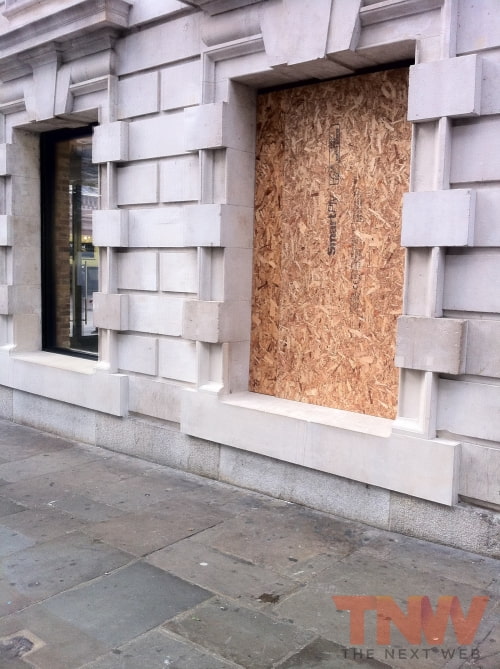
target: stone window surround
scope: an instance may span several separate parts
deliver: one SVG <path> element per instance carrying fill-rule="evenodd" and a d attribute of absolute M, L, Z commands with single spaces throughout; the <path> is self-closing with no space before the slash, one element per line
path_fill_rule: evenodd
<path fill-rule="evenodd" d="M 448 505 L 456 503 L 460 443 L 436 437 L 435 416 L 438 376 L 435 372 L 403 368 L 401 372 L 399 414 L 395 421 L 300 403 L 248 392 L 248 379 L 240 379 L 243 390 L 229 393 L 217 383 L 207 383 L 196 390 L 186 390 L 182 399 L 181 432 L 289 462 Z M 259 35 L 223 45 L 210 45 L 202 55 L 204 62 L 204 81 L 214 82 L 212 87 L 208 86 L 203 102 L 207 104 L 219 102 L 224 83 L 217 78 L 218 64 L 264 50 Z M 430 287 L 437 280 L 443 260 L 443 248 L 436 248 L 431 252 L 428 279 Z M 246 354 L 241 351 L 229 362 L 229 367 L 249 369 Z M 439 306 L 432 304 L 431 296 L 427 314 L 433 325 L 438 321 Z M 264 78 L 260 84 L 258 75 L 252 75 L 251 88 L 269 85 Z M 394 61 L 401 59 L 401 44 L 394 44 Z M 361 19 L 369 25 L 371 7 L 367 7 Z M 436 9 L 441 3 L 429 0 L 425 9 Z M 413 12 L 413 3 L 400 3 L 400 8 Z M 463 337 L 462 323 L 457 323 L 455 337 Z M 391 46 L 386 44 L 382 62 L 386 63 Z M 247 62 L 242 67 L 242 75 L 248 75 L 249 68 Z M 208 156 L 204 164 L 210 174 L 210 160 Z M 392 6 L 386 19 L 394 18 Z M 420 46 L 417 40 L 411 48 L 418 50 Z M 450 147 L 442 145 L 441 149 L 445 154 Z M 207 356 L 210 345 L 204 345 Z M 232 76 L 239 80 L 236 70 Z M 436 187 L 448 188 L 445 183 Z M 286 70 L 293 73 L 293 65 Z"/>
<path fill-rule="evenodd" d="M 418 418 L 401 416 L 395 422 L 258 395 L 244 391 L 225 395 L 218 384 L 205 383 L 197 390 L 184 390 L 182 402 L 181 429 L 185 433 L 327 472 L 446 504 L 455 503 L 459 444 L 434 437 L 431 415 L 436 379 L 432 372 L 420 374 L 418 380 L 405 380 L 403 371 L 402 385 L 411 383 L 422 398 Z M 1 351 L 9 356 L 8 364 L 1 364 L 0 384 L 92 409 L 119 415 L 127 415 L 127 379 L 125 375 L 109 374 L 110 365 L 43 352 L 16 353 Z M 206 74 L 205 81 L 214 81 L 214 86 L 204 97 L 205 105 L 215 101 L 215 91 L 219 82 L 209 76 L 216 73 L 215 64 L 249 52 L 262 50 L 262 39 L 256 38 L 242 40 L 224 47 L 215 46 L 206 50 L 203 56 Z M 232 360 L 232 366 L 245 365 L 245 359 Z M 203 344 L 205 350 L 211 346 Z"/>
<path fill-rule="evenodd" d="M 0 348 L 0 384 L 19 390 L 114 415 L 126 415 L 128 402 L 128 376 L 111 372 L 111 367 L 108 361 L 87 359 L 75 356 L 41 350 L 41 323 L 40 308 L 32 306 L 33 318 L 22 322 L 22 340 L 14 325 L 12 343 Z M 32 139 L 38 144 L 38 133 L 45 129 L 44 124 L 34 124 L 29 132 L 13 129 L 13 142 L 5 145 L 14 151 L 8 151 L 12 167 L 7 166 L 5 177 L 15 179 L 21 177 L 16 165 L 28 164 L 38 173 L 38 152 L 34 150 Z M 7 285 L 3 311 L 4 317 L 18 318 L 18 309 L 23 313 L 27 305 L 20 304 L 15 285 Z M 7 248 L 20 242 L 15 237 L 13 215 L 3 215 L 2 222 L 7 228 Z M 29 243 L 36 248 L 39 256 L 41 252 L 38 234 Z M 37 214 L 35 226 L 31 229 L 40 230 L 40 213 Z M 69 119 L 67 125 L 86 125 Z M 103 106 L 107 103 L 107 94 L 102 90 Z M 40 277 L 32 288 L 40 291 Z M 26 197 L 31 199 L 30 192 L 26 191 Z"/>
<path fill-rule="evenodd" d="M 2 64 L 9 78 L 21 77 L 32 71 L 36 108 L 29 107 L 27 97 L 13 84 L 12 101 L 1 105 L 4 115 L 25 113 L 25 120 L 19 128 L 3 121 L 0 130 L 4 144 L 0 144 L 1 170 L 6 194 L 13 191 L 17 179 L 19 186 L 14 205 L 9 205 L 9 197 L 5 198 L 8 208 L 0 217 L 5 257 L 20 250 L 19 259 L 22 264 L 25 246 L 40 259 L 40 212 L 30 194 L 39 190 L 38 133 L 62 127 L 79 127 L 108 119 L 111 112 L 115 79 L 112 74 L 111 48 L 116 40 L 116 30 L 125 26 L 129 5 L 122 0 L 104 0 L 104 9 L 91 2 L 80 2 L 78 6 L 63 11 L 73 30 L 72 56 L 91 57 L 92 66 L 85 72 L 72 76 L 73 61 L 59 67 L 59 52 L 65 48 L 64 33 L 68 26 L 61 26 L 62 43 L 48 42 L 41 27 L 36 36 L 37 46 L 33 47 L 31 31 L 26 32 L 26 58 L 10 62 L 10 49 Z M 100 334 L 100 349 L 106 353 L 97 361 L 41 350 L 40 277 L 35 276 L 36 270 L 25 267 L 23 271 L 30 274 L 29 287 L 16 285 L 16 279 L 7 272 L 6 283 L 0 287 L 0 296 L 4 347 L 0 347 L 0 385 L 93 410 L 120 416 L 126 415 L 128 410 L 128 376 L 115 373 L 116 367 L 110 360 L 111 341 L 116 334 L 106 330 Z M 99 97 L 100 101 L 86 112 L 70 112 L 74 99 L 89 93 Z M 24 42 L 13 44 L 12 37 L 20 32 L 17 28 L 7 35 L 12 47 L 23 52 Z M 39 69 L 45 77 L 45 86 L 36 88 Z M 102 167 L 103 175 L 113 171 L 113 166 Z M 60 98 L 55 94 L 58 76 L 60 80 Z M 103 257 L 112 256 L 112 249 L 103 249 Z M 50 22 L 53 17 L 49 16 L 37 23 Z M 28 170 L 29 184 L 22 185 Z M 82 80 L 82 75 L 90 75 L 90 80 Z M 30 121 L 36 115 L 41 121 Z"/>

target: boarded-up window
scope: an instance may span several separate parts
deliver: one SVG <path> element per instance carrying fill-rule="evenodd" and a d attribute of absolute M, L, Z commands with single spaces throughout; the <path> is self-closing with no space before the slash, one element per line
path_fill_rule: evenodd
<path fill-rule="evenodd" d="M 394 364 L 396 318 L 402 311 L 404 252 L 400 245 L 400 219 L 403 193 L 408 190 L 411 129 L 406 120 L 408 69 L 399 69 L 262 94 L 258 98 L 254 261 L 250 390 L 279 397 L 394 419 L 397 405 L 398 374 Z"/>

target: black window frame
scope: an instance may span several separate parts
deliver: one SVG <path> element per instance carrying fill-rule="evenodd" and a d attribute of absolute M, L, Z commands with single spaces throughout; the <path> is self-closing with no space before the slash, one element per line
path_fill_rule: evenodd
<path fill-rule="evenodd" d="M 63 128 L 45 132 L 40 134 L 40 182 L 41 248 L 41 322 L 42 350 L 70 356 L 94 360 L 98 360 L 98 353 L 87 352 L 68 348 L 59 347 L 54 344 L 56 337 L 55 271 L 54 262 L 52 252 L 55 230 L 53 222 L 53 216 L 55 201 L 56 168 L 55 153 L 55 146 L 59 141 L 93 136 L 93 128 L 98 124 L 94 123 L 85 126 L 74 128 Z"/>

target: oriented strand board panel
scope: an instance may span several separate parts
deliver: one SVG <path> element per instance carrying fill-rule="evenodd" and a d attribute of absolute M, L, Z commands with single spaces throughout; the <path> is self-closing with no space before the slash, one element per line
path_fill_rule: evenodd
<path fill-rule="evenodd" d="M 279 397 L 394 419 L 397 405 L 398 373 L 394 365 L 397 317 L 402 309 L 404 254 L 400 244 L 402 196 L 408 190 L 411 128 L 406 120 L 408 70 L 398 69 L 262 94 L 258 98 L 253 291 L 250 390 Z"/>

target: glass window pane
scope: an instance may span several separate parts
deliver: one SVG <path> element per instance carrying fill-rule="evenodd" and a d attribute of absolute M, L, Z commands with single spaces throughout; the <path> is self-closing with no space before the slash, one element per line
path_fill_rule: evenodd
<path fill-rule="evenodd" d="M 53 170 L 53 191 L 50 200 L 49 224 L 51 228 L 47 237 L 50 241 L 49 258 L 53 308 L 47 311 L 54 321 L 49 329 L 50 334 L 49 347 L 77 352 L 97 353 L 97 332 L 93 323 L 93 293 L 98 290 L 98 274 L 99 260 L 98 249 L 92 245 L 92 210 L 97 208 L 99 199 L 98 167 L 92 163 L 92 135 L 56 139 L 52 146 L 52 161 L 45 167 Z"/>

